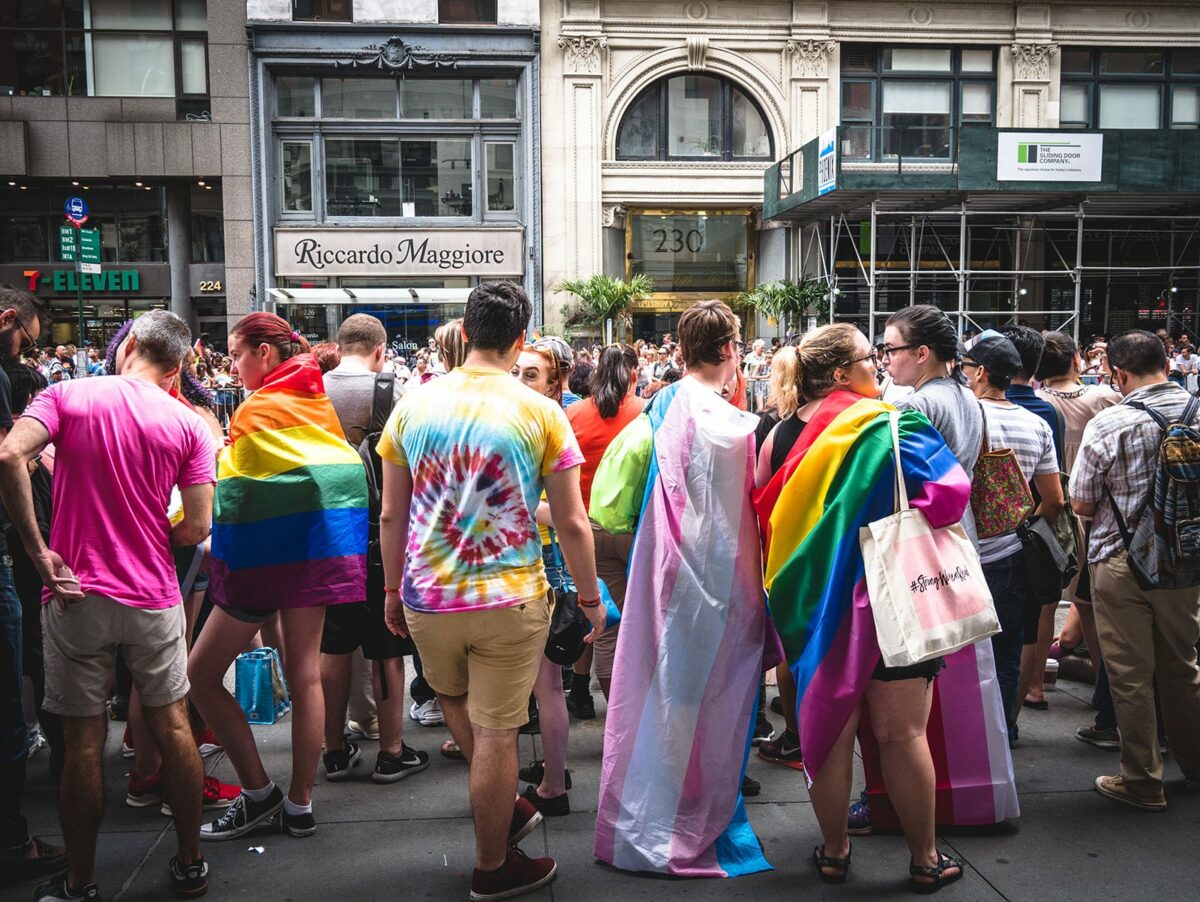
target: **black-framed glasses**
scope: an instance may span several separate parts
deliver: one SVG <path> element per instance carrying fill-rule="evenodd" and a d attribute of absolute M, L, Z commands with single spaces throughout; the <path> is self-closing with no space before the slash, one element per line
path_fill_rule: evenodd
<path fill-rule="evenodd" d="M 22 344 L 18 353 L 24 354 L 37 347 L 37 343 L 25 325 L 21 317 L 14 310 L 14 318 L 21 330 L 25 334 L 26 340 Z"/>
<path fill-rule="evenodd" d="M 960 362 L 960 366 L 963 368 L 977 368 L 981 366 L 980 364 L 974 361 L 965 359 Z"/>
<path fill-rule="evenodd" d="M 910 345 L 890 346 L 884 345 L 880 347 L 879 354 L 883 357 L 889 357 L 894 354 L 901 351 L 915 349 L 921 347 L 919 345 L 908 344 Z"/>
<path fill-rule="evenodd" d="M 879 357 L 878 353 L 874 350 L 867 355 L 857 358 L 851 360 L 848 365 L 851 366 L 859 362 L 870 360 L 877 365 Z"/>

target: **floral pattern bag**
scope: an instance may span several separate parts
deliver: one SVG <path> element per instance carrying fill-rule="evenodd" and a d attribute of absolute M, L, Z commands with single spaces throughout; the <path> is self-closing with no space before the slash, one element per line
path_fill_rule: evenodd
<path fill-rule="evenodd" d="M 991 538 L 1016 530 L 1030 515 L 1034 507 L 1032 492 L 1022 472 L 1014 451 L 1010 448 L 991 450 L 988 434 L 986 414 L 980 405 L 983 422 L 983 450 L 974 468 L 970 501 L 979 539 Z"/>

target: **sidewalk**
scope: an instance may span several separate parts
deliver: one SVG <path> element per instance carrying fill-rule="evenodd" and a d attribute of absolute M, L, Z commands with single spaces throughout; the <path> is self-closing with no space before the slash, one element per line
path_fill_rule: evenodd
<path fill-rule="evenodd" d="M 1026 711 L 1021 715 L 1021 742 L 1014 754 L 1023 818 L 1007 835 L 948 835 L 939 844 L 967 862 L 964 880 L 938 895 L 947 900 L 1163 900 L 1196 898 L 1200 793 L 1188 793 L 1173 760 L 1167 758 L 1168 810 L 1161 814 L 1141 812 L 1101 798 L 1092 788 L 1096 775 L 1117 772 L 1118 753 L 1095 749 L 1074 739 L 1074 727 L 1090 722 L 1090 687 L 1061 680 L 1048 712 Z M 466 787 L 467 765 L 443 758 L 437 751 L 447 731 L 420 727 L 406 719 L 406 742 L 431 753 L 430 770 L 395 785 L 379 786 L 369 780 L 377 743 L 364 741 L 358 781 L 325 785 L 319 769 L 314 803 L 319 832 L 308 840 L 267 833 L 203 847 L 213 869 L 208 899 L 309 900 L 466 900 L 473 857 L 473 836 Z M 907 899 L 907 851 L 899 835 L 857 838 L 853 869 L 847 886 L 831 887 L 819 883 L 807 858 L 820 838 L 800 772 L 751 758 L 749 773 L 764 784 L 761 796 L 748 801 L 749 816 L 776 871 L 732 880 L 667 880 L 630 875 L 595 863 L 591 853 L 603 729 L 603 699 L 597 692 L 598 720 L 573 724 L 569 760 L 574 780 L 571 816 L 548 820 L 522 844 L 530 855 L 555 855 L 560 873 L 553 886 L 526 898 L 546 900 L 707 899 Z M 105 763 L 108 802 L 98 847 L 98 881 L 104 900 L 169 900 L 166 869 L 175 844 L 169 821 L 154 808 L 135 810 L 124 805 L 126 761 L 120 758 L 121 725 L 111 723 Z M 26 807 L 33 831 L 59 843 L 54 788 L 46 783 L 46 754 L 32 760 Z M 277 725 L 255 728 L 269 772 L 284 781 L 290 764 L 289 718 Z M 220 754 L 206 761 L 207 769 L 229 782 L 236 778 Z M 537 737 L 521 737 L 521 761 L 540 756 Z M 28 900 L 32 884 L 0 891 L 0 900 Z"/>

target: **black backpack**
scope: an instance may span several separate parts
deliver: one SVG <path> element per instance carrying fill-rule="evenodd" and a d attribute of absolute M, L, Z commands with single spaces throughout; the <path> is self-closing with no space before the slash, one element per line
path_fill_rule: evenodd
<path fill-rule="evenodd" d="M 370 542 L 374 547 L 378 542 L 382 494 L 382 460 L 377 453 L 376 448 L 395 402 L 394 397 L 395 374 L 382 372 L 375 375 L 370 422 L 364 428 L 365 436 L 357 449 L 366 471 L 369 505 Z"/>

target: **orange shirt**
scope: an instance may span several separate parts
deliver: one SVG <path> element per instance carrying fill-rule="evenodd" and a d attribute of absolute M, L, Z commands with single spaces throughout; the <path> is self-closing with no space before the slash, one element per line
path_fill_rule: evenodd
<path fill-rule="evenodd" d="M 645 400 L 629 394 L 622 402 L 615 416 L 609 419 L 602 419 L 593 399 L 588 398 L 573 404 L 565 410 L 584 457 L 580 475 L 581 489 L 585 510 L 590 503 L 590 492 L 593 479 L 605 450 L 622 429 L 643 411 Z"/>

